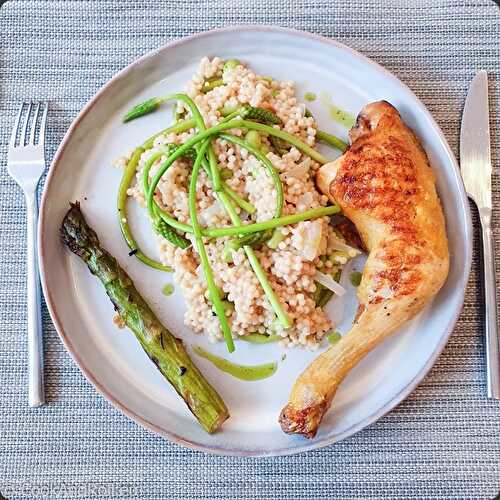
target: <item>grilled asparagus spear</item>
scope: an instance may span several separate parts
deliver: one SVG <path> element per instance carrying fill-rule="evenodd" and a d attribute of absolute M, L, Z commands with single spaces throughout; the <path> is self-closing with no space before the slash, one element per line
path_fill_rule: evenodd
<path fill-rule="evenodd" d="M 210 433 L 215 432 L 229 416 L 227 408 L 219 395 L 203 376 L 188 355 L 181 340 L 172 335 L 161 323 L 136 289 L 132 281 L 113 256 L 101 247 L 97 235 L 88 225 L 80 209 L 79 203 L 74 203 L 64 218 L 61 228 L 61 236 L 63 243 L 86 263 L 92 274 L 100 279 L 117 312 L 132 331 L 148 356 L 183 399 L 205 430 Z"/>

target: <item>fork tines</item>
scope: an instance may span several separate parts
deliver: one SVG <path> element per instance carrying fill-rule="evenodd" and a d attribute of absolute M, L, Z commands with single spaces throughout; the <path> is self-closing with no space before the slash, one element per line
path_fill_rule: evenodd
<path fill-rule="evenodd" d="M 48 107 L 48 102 L 23 102 L 20 107 L 11 136 L 10 147 L 21 147 L 28 146 L 43 145 L 45 136 L 45 131 Z M 23 121 L 22 128 L 20 122 Z"/>

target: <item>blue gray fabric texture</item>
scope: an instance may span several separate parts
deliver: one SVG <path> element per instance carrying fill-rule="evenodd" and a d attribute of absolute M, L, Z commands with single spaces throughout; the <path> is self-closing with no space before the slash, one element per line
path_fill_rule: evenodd
<path fill-rule="evenodd" d="M 68 126 L 84 103 L 117 71 L 144 53 L 177 38 L 215 27 L 246 23 L 272 24 L 306 30 L 342 41 L 385 66 L 411 87 L 431 111 L 458 155 L 459 122 L 467 88 L 477 69 L 487 69 L 490 79 L 492 150 L 494 172 L 494 234 L 500 250 L 500 106 L 500 10 L 492 1 L 292 0 L 231 0 L 71 1 L 8 1 L 0 10 L 0 405 L 0 491 L 9 498 L 70 498 L 225 499 L 284 498 L 288 500 L 350 498 L 494 498 L 500 491 L 500 403 L 485 399 L 485 389 L 479 275 L 478 221 L 474 211 L 476 239 L 472 272 L 463 311 L 450 342 L 425 382 L 397 409 L 354 437 L 322 450 L 291 457 L 256 459 L 217 457 L 183 449 L 145 431 L 109 405 L 83 377 L 61 343 L 44 308 L 47 406 L 34 410 L 27 407 L 25 224 L 23 196 L 5 171 L 8 139 L 19 103 L 26 99 L 48 99 L 51 107 L 46 154 L 50 161 Z"/>

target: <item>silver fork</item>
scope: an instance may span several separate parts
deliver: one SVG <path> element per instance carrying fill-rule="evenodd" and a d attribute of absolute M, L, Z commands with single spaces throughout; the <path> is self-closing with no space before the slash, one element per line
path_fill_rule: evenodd
<path fill-rule="evenodd" d="M 48 107 L 47 103 L 24 102 L 20 107 L 11 137 L 8 153 L 8 172 L 21 188 L 25 194 L 27 213 L 27 287 L 28 309 L 28 359 L 29 363 L 28 378 L 28 401 L 30 406 L 34 407 L 44 405 L 43 360 L 43 352 L 41 318 L 41 295 L 37 259 L 37 228 L 38 212 L 36 191 L 39 181 L 45 169 L 44 141 Z M 36 138 L 39 124 L 38 141 Z"/>

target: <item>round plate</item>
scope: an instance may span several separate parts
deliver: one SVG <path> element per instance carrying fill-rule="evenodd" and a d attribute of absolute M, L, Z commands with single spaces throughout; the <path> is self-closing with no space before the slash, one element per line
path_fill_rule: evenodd
<path fill-rule="evenodd" d="M 402 401 L 424 377 L 445 345 L 460 312 L 471 261 L 471 228 L 469 207 L 456 162 L 444 136 L 424 106 L 408 88 L 380 66 L 338 42 L 305 33 L 281 28 L 240 26 L 203 33 L 177 41 L 139 59 L 111 79 L 84 108 L 70 128 L 56 154 L 45 187 L 41 208 L 40 231 L 40 265 L 47 306 L 62 340 L 84 374 L 111 403 L 140 424 L 182 445 L 213 453 L 240 455 L 285 455 L 321 447 L 351 435 L 369 425 Z M 429 307 L 398 333 L 366 357 L 344 381 L 314 440 L 283 434 L 276 420 L 297 375 L 318 354 L 299 349 L 286 350 L 276 345 L 254 345 L 239 341 L 231 360 L 249 365 L 277 359 L 280 368 L 272 378 L 257 382 L 242 382 L 220 372 L 205 360 L 194 356 L 199 367 L 219 390 L 232 414 L 220 433 L 207 435 L 144 353 L 129 330 L 117 330 L 112 321 L 114 310 L 102 287 L 80 260 L 61 246 L 58 231 L 69 201 L 81 200 L 83 212 L 100 237 L 102 244 L 118 259 L 168 328 L 183 339 L 189 348 L 196 343 L 225 356 L 224 343 L 209 346 L 205 336 L 195 334 L 183 325 L 184 303 L 179 291 L 166 298 L 160 291 L 172 276 L 148 268 L 129 255 L 118 228 L 115 201 L 121 172 L 111 167 L 112 160 L 165 126 L 168 110 L 123 126 L 121 118 L 132 105 L 149 97 L 181 91 L 204 55 L 243 59 L 259 73 L 296 82 L 299 99 L 307 92 L 332 94 L 335 104 L 355 114 L 368 102 L 381 99 L 390 101 L 419 136 L 435 170 L 448 228 L 451 259 L 450 275 L 443 289 Z M 152 254 L 156 254 L 145 212 L 131 203 L 130 215 L 142 246 Z M 347 131 L 331 120 L 319 101 L 308 104 L 322 128 L 345 137 Z M 347 332 L 356 306 L 355 291 L 351 288 L 346 300 L 333 306 L 345 312 L 339 331 Z"/>

